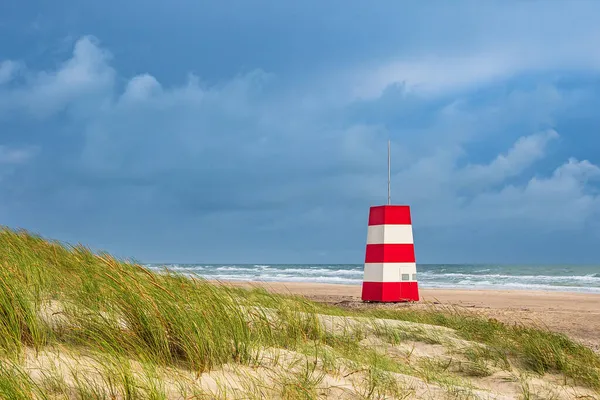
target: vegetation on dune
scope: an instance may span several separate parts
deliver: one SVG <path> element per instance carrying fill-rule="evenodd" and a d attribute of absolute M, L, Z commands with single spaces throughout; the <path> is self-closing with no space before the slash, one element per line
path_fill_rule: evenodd
<path fill-rule="evenodd" d="M 234 397 L 241 393 L 246 397 L 314 398 L 329 395 L 340 398 L 345 392 L 364 398 L 401 398 L 418 394 L 418 384 L 409 382 L 405 377 L 414 377 L 425 384 L 435 385 L 450 396 L 478 389 L 468 379 L 488 377 L 501 371 L 520 377 L 525 373 L 560 375 L 567 384 L 583 386 L 596 392 L 600 390 L 600 356 L 559 334 L 523 326 L 512 326 L 452 310 L 418 310 L 414 308 L 351 310 L 311 302 L 299 297 L 272 294 L 263 289 L 248 290 L 210 283 L 201 279 L 191 279 L 169 272 L 154 274 L 138 265 L 117 260 L 106 254 L 95 254 L 82 246 L 68 247 L 25 232 L 0 228 L 0 397 L 13 399 L 102 398 L 150 399 Z M 419 343 L 444 348 L 444 355 L 439 357 L 418 357 L 405 347 Z M 531 389 L 523 382 L 523 393 Z"/>
<path fill-rule="evenodd" d="M 467 354 L 473 359 L 484 358 L 497 361 L 507 366 L 509 360 L 517 363 L 525 369 L 540 374 L 551 372 L 559 372 L 572 379 L 575 383 L 587 385 L 596 389 L 600 388 L 600 357 L 590 349 L 569 339 L 565 335 L 533 327 L 520 325 L 508 325 L 493 319 L 486 319 L 477 317 L 454 308 L 443 310 L 422 311 L 416 312 L 410 310 L 378 311 L 365 312 L 371 316 L 377 318 L 395 319 L 448 327 L 454 329 L 464 339 L 486 344 L 485 348 L 478 349 Z"/>

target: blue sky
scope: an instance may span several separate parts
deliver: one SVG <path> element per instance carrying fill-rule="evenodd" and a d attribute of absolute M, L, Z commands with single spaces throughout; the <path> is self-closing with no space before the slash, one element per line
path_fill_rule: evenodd
<path fill-rule="evenodd" d="M 0 3 L 0 223 L 146 262 L 183 262 L 362 263 L 364 256 L 368 207 L 386 202 L 386 143 L 392 141 L 392 202 L 411 205 L 418 262 L 595 263 L 600 261 L 600 75 L 600 1 L 468 1 L 444 2 L 273 1 L 107 0 L 96 3 L 77 0 L 30 1 Z"/>

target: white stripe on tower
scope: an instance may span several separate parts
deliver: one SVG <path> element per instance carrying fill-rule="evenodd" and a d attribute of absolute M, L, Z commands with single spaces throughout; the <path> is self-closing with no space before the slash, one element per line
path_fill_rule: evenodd
<path fill-rule="evenodd" d="M 368 227 L 367 244 L 413 244 L 413 236 L 412 225 L 388 225 L 373 225 Z"/>
<path fill-rule="evenodd" d="M 366 282 L 398 282 L 403 281 L 402 276 L 408 274 L 409 278 L 408 281 L 412 281 L 416 280 L 414 275 L 416 274 L 416 263 L 367 263 L 364 267 L 364 276 L 363 280 Z"/>

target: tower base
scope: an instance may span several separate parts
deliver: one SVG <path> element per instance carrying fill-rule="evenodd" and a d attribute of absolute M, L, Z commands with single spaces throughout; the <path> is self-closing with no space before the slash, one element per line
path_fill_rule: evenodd
<path fill-rule="evenodd" d="M 411 282 L 363 282 L 362 289 L 362 301 L 379 302 L 406 302 L 419 301 L 418 282 L 413 281 Z"/>

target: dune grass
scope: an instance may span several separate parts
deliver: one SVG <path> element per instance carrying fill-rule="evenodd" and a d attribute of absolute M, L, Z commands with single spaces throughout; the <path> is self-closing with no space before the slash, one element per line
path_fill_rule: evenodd
<path fill-rule="evenodd" d="M 168 271 L 160 274 L 152 273 L 137 264 L 118 260 L 106 254 L 95 254 L 82 246 L 66 246 L 26 232 L 1 228 L 0 236 L 0 397 L 15 399 L 85 398 L 168 399 L 174 391 L 187 398 L 230 397 L 231 387 L 216 382 L 218 390 L 208 394 L 195 378 L 234 365 L 251 370 L 265 367 L 264 358 L 273 354 L 273 349 L 295 352 L 305 357 L 286 364 L 278 361 L 263 383 L 250 376 L 236 385 L 248 397 L 262 398 L 266 393 L 284 398 L 315 398 L 328 395 L 327 379 L 357 377 L 353 391 L 364 398 L 406 397 L 416 393 L 397 377 L 403 374 L 446 386 L 449 392 L 456 391 L 464 377 L 486 377 L 498 370 L 518 370 L 542 375 L 546 373 L 560 374 L 572 384 L 600 391 L 600 357 L 589 349 L 555 333 L 524 326 L 510 326 L 450 309 L 350 310 L 314 303 L 298 297 L 272 294 L 263 289 L 240 289 L 181 276 Z M 432 344 L 444 342 L 430 325 L 451 328 L 459 338 L 479 344 L 453 350 L 461 361 L 421 360 L 413 364 L 389 350 L 409 340 Z M 46 370 L 36 374 L 24 367 L 24 354 L 41 354 L 46 352 L 74 359 L 91 358 L 92 372 L 78 366 L 67 372 Z M 327 328 L 326 317 L 337 317 L 350 321 L 357 319 L 402 321 L 426 324 L 415 331 L 396 326 L 378 326 L 368 323 L 352 324 L 345 330 Z M 368 338 L 379 338 L 389 347 L 381 349 L 363 343 Z M 167 371 L 179 371 L 177 375 L 168 375 Z"/>
<path fill-rule="evenodd" d="M 462 312 L 454 308 L 443 310 L 439 309 L 415 312 L 411 310 L 385 310 L 367 311 L 366 314 L 376 318 L 394 319 L 443 326 L 454 329 L 464 339 L 486 344 L 485 348 L 470 349 L 466 354 L 471 360 L 478 360 L 485 359 L 492 360 L 506 368 L 510 368 L 509 360 L 519 364 L 526 370 L 541 374 L 549 372 L 557 372 L 562 373 L 576 384 L 582 384 L 596 389 L 600 389 L 600 357 L 590 349 L 569 339 L 565 335 L 533 327 L 521 325 L 508 325 L 493 319 L 486 319 Z"/>

